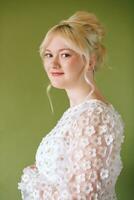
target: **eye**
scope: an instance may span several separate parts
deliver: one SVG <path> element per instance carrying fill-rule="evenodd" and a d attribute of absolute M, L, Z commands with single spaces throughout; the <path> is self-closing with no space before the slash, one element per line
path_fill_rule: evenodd
<path fill-rule="evenodd" d="M 66 58 L 72 56 L 68 53 L 63 53 L 62 52 L 61 57 Z"/>
<path fill-rule="evenodd" d="M 51 53 L 45 53 L 44 56 L 45 57 L 49 58 L 53 56 L 52 55 Z"/>

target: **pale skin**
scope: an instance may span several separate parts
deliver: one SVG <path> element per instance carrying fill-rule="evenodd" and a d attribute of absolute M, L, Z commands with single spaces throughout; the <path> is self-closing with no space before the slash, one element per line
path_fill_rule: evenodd
<path fill-rule="evenodd" d="M 47 46 L 45 50 L 43 62 L 45 70 L 50 81 L 53 87 L 65 90 L 69 99 L 70 105 L 70 107 L 74 106 L 82 102 L 87 96 L 91 90 L 91 86 L 87 83 L 84 77 L 84 75 L 85 71 L 86 70 L 88 74 L 88 77 L 92 83 L 95 87 L 95 91 L 94 92 L 89 98 L 90 99 L 95 99 L 93 98 L 99 99 L 105 102 L 106 103 L 108 103 L 97 87 L 93 77 L 93 68 L 96 62 L 95 56 L 90 56 L 89 64 L 87 68 L 85 69 L 85 60 L 84 61 L 83 56 L 72 50 L 70 46 L 64 38 L 59 35 L 56 35 L 48 42 Z M 57 75 L 52 73 L 54 72 L 63 73 L 62 75 Z"/>

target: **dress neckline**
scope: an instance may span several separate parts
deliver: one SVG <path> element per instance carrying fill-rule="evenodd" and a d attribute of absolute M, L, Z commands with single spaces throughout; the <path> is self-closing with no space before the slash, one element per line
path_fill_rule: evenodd
<path fill-rule="evenodd" d="M 99 99 L 93 98 L 91 99 L 86 99 L 84 100 L 80 103 L 76 105 L 69 107 L 68 107 L 66 111 L 71 111 L 78 108 L 87 103 L 97 102 L 102 104 L 108 107 L 113 107 L 111 103 L 106 103 L 103 101 Z"/>

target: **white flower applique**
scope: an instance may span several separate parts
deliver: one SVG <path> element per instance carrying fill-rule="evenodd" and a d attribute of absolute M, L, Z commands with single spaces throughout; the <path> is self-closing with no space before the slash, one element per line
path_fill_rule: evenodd
<path fill-rule="evenodd" d="M 86 126 L 84 130 L 85 130 L 85 133 L 89 136 L 93 135 L 96 131 L 95 130 L 94 126 L 90 125 L 92 126 Z"/>
<path fill-rule="evenodd" d="M 79 143 L 80 147 L 84 148 L 85 147 L 89 144 L 89 139 L 86 137 L 82 137 L 81 136 L 80 141 Z"/>
<path fill-rule="evenodd" d="M 83 173 L 79 175 L 78 175 L 75 177 L 76 181 L 76 182 L 81 183 L 81 182 L 85 182 L 85 174 Z"/>
<path fill-rule="evenodd" d="M 94 145 L 97 146 L 102 144 L 101 137 L 97 135 L 93 135 L 95 136 L 92 136 L 92 138 L 90 142 Z"/>
<path fill-rule="evenodd" d="M 104 136 L 105 138 L 106 144 L 109 145 L 113 142 L 113 136 L 111 135 L 106 135 Z"/>
<path fill-rule="evenodd" d="M 68 200 L 69 198 L 69 193 L 65 188 L 61 193 L 61 200 L 64 199 L 64 200 Z"/>
<path fill-rule="evenodd" d="M 81 194 L 77 196 L 77 200 L 87 200 L 86 196 Z"/>
<path fill-rule="evenodd" d="M 92 164 L 96 169 L 100 169 L 103 165 L 102 160 L 99 158 L 95 158 L 92 163 Z"/>
<path fill-rule="evenodd" d="M 83 151 L 81 150 L 77 150 L 74 155 L 74 159 L 77 161 L 79 161 L 83 156 Z"/>
<path fill-rule="evenodd" d="M 108 178 L 109 174 L 109 173 L 108 169 L 106 169 L 102 168 L 100 172 L 100 176 L 102 180 Z"/>
<path fill-rule="evenodd" d="M 100 125 L 98 128 L 98 134 L 101 135 L 105 134 L 108 130 L 108 129 L 107 125 Z"/>
<path fill-rule="evenodd" d="M 30 178 L 28 174 L 23 174 L 22 177 L 22 181 L 25 182 L 29 182 L 30 180 Z"/>
<path fill-rule="evenodd" d="M 85 183 L 82 185 L 82 191 L 86 194 L 88 194 L 93 191 L 93 188 L 92 183 L 87 183 L 89 184 Z"/>
<path fill-rule="evenodd" d="M 108 124 L 110 122 L 111 118 L 111 114 L 109 113 L 104 113 L 106 114 L 102 115 L 102 121 L 104 124 Z"/>
<path fill-rule="evenodd" d="M 81 133 L 81 129 L 76 119 L 72 124 L 72 130 L 74 130 L 75 132 L 79 132 L 80 131 Z M 74 131 L 72 131 L 72 132 L 73 132 Z"/>
<path fill-rule="evenodd" d="M 100 122 L 100 117 L 97 115 L 93 115 L 91 119 L 91 124 L 95 125 L 93 126 L 98 126 L 98 125 Z"/>
<path fill-rule="evenodd" d="M 91 161 L 89 160 L 83 160 L 81 164 L 81 168 L 84 170 L 87 170 L 91 168 Z"/>
<path fill-rule="evenodd" d="M 37 190 L 33 190 L 35 191 L 32 191 L 31 195 L 31 199 L 37 200 L 35 199 L 40 199 L 40 192 Z"/>
<path fill-rule="evenodd" d="M 79 122 L 78 126 L 80 127 L 84 127 L 83 126 L 84 123 L 84 126 L 88 126 L 89 124 L 89 118 L 85 118 L 85 116 L 80 116 Z"/>
<path fill-rule="evenodd" d="M 74 172 L 75 171 L 80 170 L 80 164 L 77 162 L 76 161 L 73 165 Z"/>
<path fill-rule="evenodd" d="M 96 114 L 98 115 L 103 112 L 103 108 L 99 106 L 98 106 L 95 111 Z"/>
<path fill-rule="evenodd" d="M 72 185 L 71 183 L 71 187 L 70 185 L 72 193 L 75 193 L 80 194 L 81 190 L 80 184 L 76 183 L 78 184 L 74 183 Z"/>
<path fill-rule="evenodd" d="M 91 148 L 90 146 L 86 148 L 85 151 L 85 155 L 91 157 L 95 157 L 96 155 L 96 148 Z"/>

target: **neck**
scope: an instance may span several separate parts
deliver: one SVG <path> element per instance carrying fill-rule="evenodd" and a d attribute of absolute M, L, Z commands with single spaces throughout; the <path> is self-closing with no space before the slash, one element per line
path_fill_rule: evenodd
<path fill-rule="evenodd" d="M 78 86 L 78 85 L 75 87 L 70 89 L 66 89 L 67 95 L 69 99 L 70 105 L 70 107 L 80 104 L 81 102 L 87 98 L 88 99 L 89 99 L 94 96 L 93 95 L 92 93 L 91 96 L 88 96 L 92 89 L 90 85 L 88 84 L 84 84 L 86 85 L 82 85 Z"/>

